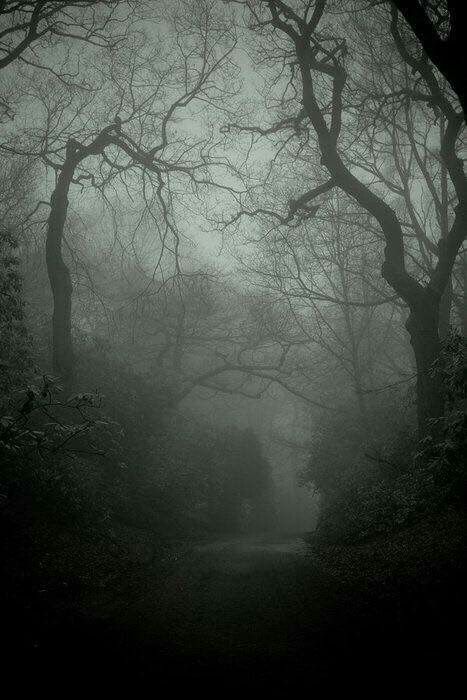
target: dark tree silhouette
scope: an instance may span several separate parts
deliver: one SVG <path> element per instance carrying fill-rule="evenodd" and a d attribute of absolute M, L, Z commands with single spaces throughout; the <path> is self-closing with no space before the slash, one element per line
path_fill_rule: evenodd
<path fill-rule="evenodd" d="M 404 0 L 392 0 L 392 4 L 405 19 L 423 48 L 426 55 L 447 80 L 458 97 L 464 113 L 464 118 L 467 118 L 467 88 L 464 65 L 465 61 L 466 9 L 464 0 L 448 0 L 444 3 L 437 0 L 426 0 L 411 2 Z M 418 70 L 423 77 L 426 60 L 425 56 L 421 56 L 414 64 L 414 71 Z"/>
<path fill-rule="evenodd" d="M 328 179 L 298 199 L 302 208 L 329 189 L 337 187 L 351 198 L 378 222 L 385 243 L 382 276 L 411 310 L 406 325 L 414 352 L 417 369 L 417 404 L 419 428 L 422 435 L 430 429 L 431 421 L 442 416 L 444 405 L 442 385 L 430 370 L 440 354 L 439 319 L 440 303 L 452 272 L 456 258 L 467 232 L 467 179 L 456 149 L 457 141 L 464 122 L 462 114 L 456 110 L 444 93 L 432 67 L 425 61 L 422 68 L 418 63 L 412 67 L 422 71 L 429 94 L 405 94 L 406 99 L 419 99 L 434 105 L 441 111 L 447 123 L 441 145 L 441 154 L 454 187 L 457 200 L 454 219 L 449 231 L 438 243 L 438 260 L 428 283 L 422 284 L 408 271 L 402 223 L 395 209 L 346 163 L 340 141 L 346 122 L 345 96 L 349 78 L 346 40 L 329 33 L 329 27 L 325 27 L 327 2 L 323 0 L 316 2 L 312 10 L 310 2 L 303 6 L 272 0 L 257 5 L 247 1 L 252 18 L 250 27 L 262 35 L 266 34 L 278 49 L 282 62 L 292 66 L 292 80 L 299 94 L 300 110 L 295 117 L 279 121 L 268 132 L 290 129 L 299 120 L 309 124 L 315 133 L 321 157 L 321 164 L 327 170 Z M 391 28 L 396 45 L 403 59 L 410 65 L 414 60 L 406 49 L 399 32 L 396 15 L 393 11 Z M 261 50 L 268 54 L 266 44 L 262 43 Z M 264 128 L 258 127 L 256 133 L 264 133 Z M 272 48 L 266 60 L 272 60 Z M 248 131 L 255 131 L 255 127 L 247 126 Z M 279 216 L 282 224 L 288 220 Z"/>

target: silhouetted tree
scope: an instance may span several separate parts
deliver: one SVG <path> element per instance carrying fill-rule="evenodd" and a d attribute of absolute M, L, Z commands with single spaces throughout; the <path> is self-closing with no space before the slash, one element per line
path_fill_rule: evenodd
<path fill-rule="evenodd" d="M 309 139 L 310 128 L 320 152 L 320 165 L 327 169 L 328 179 L 289 203 L 287 215 L 264 209 L 241 212 L 233 220 L 242 215 L 268 214 L 284 225 L 296 216 L 313 216 L 316 212 L 313 203 L 329 190 L 337 187 L 377 221 L 384 240 L 383 278 L 407 305 L 410 312 L 406 325 L 409 332 L 417 367 L 417 401 L 419 428 L 422 435 L 429 431 L 431 422 L 442 414 L 444 405 L 442 386 L 430 370 L 440 353 L 439 323 L 440 303 L 451 276 L 457 254 L 466 236 L 467 206 L 467 182 L 456 146 L 464 119 L 444 91 L 431 66 L 426 62 L 423 68 L 427 94 L 401 89 L 406 100 L 419 100 L 435 105 L 442 113 L 446 124 L 440 145 L 441 155 L 454 188 L 457 204 L 453 220 L 446 235 L 439 239 L 437 261 L 427 284 L 418 281 L 407 267 L 402 221 L 388 199 L 368 182 L 359 170 L 359 162 L 351 163 L 342 147 L 349 124 L 349 109 L 347 103 L 351 94 L 348 84 L 352 74 L 352 62 L 345 39 L 323 27 L 326 17 L 326 2 L 307 3 L 288 3 L 272 0 L 264 3 L 243 3 L 249 8 L 251 28 L 260 36 L 257 49 L 267 64 L 271 65 L 272 45 L 280 59 L 276 66 L 290 65 L 291 76 L 287 85 L 283 85 L 281 67 L 270 85 L 282 90 L 282 99 L 277 99 L 282 112 L 289 112 L 293 104 L 296 112 L 267 127 L 235 124 L 228 128 L 259 134 L 296 133 L 303 129 Z M 399 40 L 397 17 L 393 17 L 392 28 L 396 46 L 404 62 L 411 64 L 413 60 Z M 319 179 L 319 167 L 310 159 L 310 177 Z"/>
<path fill-rule="evenodd" d="M 397 11 L 402 15 L 422 46 L 425 55 L 414 58 L 413 67 L 414 72 L 418 71 L 424 79 L 426 68 L 426 56 L 431 61 L 447 80 L 458 97 L 464 113 L 464 118 L 467 113 L 467 91 L 463 66 L 465 51 L 464 45 L 467 27 L 465 9 L 465 3 L 461 0 L 422 0 L 418 2 L 404 2 L 404 0 L 391 0 L 394 8 L 393 13 L 394 22 L 397 22 L 396 15 Z"/>

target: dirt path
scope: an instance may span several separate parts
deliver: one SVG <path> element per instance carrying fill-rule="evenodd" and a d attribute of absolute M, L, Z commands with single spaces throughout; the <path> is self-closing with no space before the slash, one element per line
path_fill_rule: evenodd
<path fill-rule="evenodd" d="M 138 604 L 138 625 L 144 628 L 146 638 L 156 640 L 159 651 L 157 655 L 163 671 L 165 664 L 175 664 L 185 672 L 200 677 L 217 670 L 224 677 L 232 677 L 227 671 L 232 671 L 237 679 L 253 673 L 255 682 L 267 681 L 277 674 L 277 682 L 286 688 L 288 675 L 310 667 L 309 654 L 322 613 L 323 597 L 326 587 L 321 577 L 314 596 L 310 590 L 317 576 L 303 539 L 295 538 L 247 538 L 212 542 L 196 546 L 176 563 L 152 599 L 145 596 Z"/>
<path fill-rule="evenodd" d="M 85 606 L 80 614 L 73 613 L 54 626 L 43 620 L 41 633 L 33 633 L 40 643 L 24 650 L 18 658 L 46 685 L 52 676 L 89 684 L 93 678 L 103 679 L 106 693 L 110 682 L 119 689 L 130 688 L 132 697 L 144 697 L 135 688 L 150 688 L 155 691 L 202 688 L 204 697 L 221 697 L 229 691 L 252 693 L 274 690 L 293 698 L 299 688 L 331 687 L 384 678 L 386 683 L 410 675 L 419 682 L 425 675 L 431 684 L 432 672 L 451 677 L 459 665 L 443 634 L 444 623 L 439 625 L 410 582 L 396 575 L 379 583 L 363 580 L 363 586 L 336 579 L 308 550 L 301 537 L 239 538 L 180 547 L 171 562 L 143 569 L 134 581 L 129 573 L 128 586 L 109 593 L 109 605 L 92 615 Z"/>

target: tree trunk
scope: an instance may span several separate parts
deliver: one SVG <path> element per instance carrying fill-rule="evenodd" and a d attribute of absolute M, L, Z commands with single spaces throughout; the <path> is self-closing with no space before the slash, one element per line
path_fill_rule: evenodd
<path fill-rule="evenodd" d="M 438 260 L 428 286 L 421 283 L 407 271 L 405 245 L 403 228 L 396 211 L 364 181 L 359 178 L 341 156 L 338 146 L 343 120 L 343 96 L 347 79 L 344 64 L 333 53 L 332 60 L 318 60 L 314 41 L 310 40 L 324 13 L 325 3 L 321 3 L 311 23 L 313 32 L 306 21 L 296 23 L 294 28 L 288 18 L 283 19 L 276 3 L 269 3 L 272 25 L 289 36 L 293 43 L 302 82 L 302 103 L 305 114 L 309 119 L 317 138 L 322 164 L 329 172 L 331 182 L 352 198 L 377 221 L 383 234 L 385 243 L 382 276 L 391 287 L 407 303 L 411 313 L 406 325 L 415 355 L 418 376 L 417 391 L 419 431 L 421 435 L 429 434 L 433 428 L 431 421 L 443 413 L 443 388 L 439 376 L 431 375 L 432 363 L 440 357 L 439 306 L 459 250 L 465 238 L 467 215 L 467 180 L 461 158 L 457 156 L 456 143 L 463 121 L 461 116 L 452 108 L 427 63 L 415 60 L 405 46 L 397 27 L 397 12 L 392 14 L 391 30 L 401 57 L 413 70 L 421 73 L 433 98 L 434 104 L 438 104 L 446 119 L 446 126 L 440 149 L 441 157 L 454 187 L 458 202 L 453 223 L 446 235 L 438 241 Z M 328 80 L 333 88 L 329 109 L 323 109 L 315 72 Z M 402 8 L 412 4 L 400 3 L 400 11 L 407 17 Z"/>
<path fill-rule="evenodd" d="M 450 277 L 441 298 L 439 314 L 439 334 L 441 339 L 446 338 L 449 334 L 451 322 L 451 312 L 453 300 L 453 289 L 452 278 Z"/>
<path fill-rule="evenodd" d="M 62 170 L 58 178 L 56 187 L 51 197 L 51 209 L 48 221 L 46 248 L 46 264 L 53 297 L 52 336 L 52 362 L 53 372 L 61 378 L 67 386 L 72 382 L 74 374 L 74 360 L 71 331 L 71 308 L 72 286 L 69 270 L 62 257 L 62 248 L 63 234 L 68 205 L 68 193 L 74 168 L 71 164 L 67 164 Z"/>
<path fill-rule="evenodd" d="M 439 359 L 441 346 L 439 331 L 439 303 L 434 298 L 417 310 L 412 310 L 406 323 L 415 357 L 417 373 L 416 393 L 417 399 L 417 411 L 419 434 L 422 438 L 434 432 L 432 421 L 442 416 L 444 409 L 444 395 L 442 383 L 439 376 L 433 373 L 433 365 Z"/>
<path fill-rule="evenodd" d="M 467 252 L 464 252 L 461 258 L 462 272 L 462 285 L 460 305 L 460 324 L 462 336 L 467 339 Z"/>
<path fill-rule="evenodd" d="M 449 201 L 448 172 L 447 165 L 445 161 L 441 158 L 440 169 L 440 181 L 441 187 L 439 212 L 440 210 L 440 232 L 441 238 L 444 242 L 448 238 L 450 229 L 449 224 Z M 450 274 L 447 280 L 446 285 L 441 297 L 439 316 L 439 330 L 440 338 L 443 339 L 447 337 L 450 331 L 451 313 L 453 302 L 453 285 L 452 274 Z M 446 136 L 446 120 L 442 114 L 439 120 L 439 131 L 440 143 L 442 143 Z"/>
<path fill-rule="evenodd" d="M 463 111 L 464 119 L 467 124 L 467 88 L 465 78 L 464 59 L 465 53 L 464 20 L 464 4 L 460 2 L 448 2 L 450 25 L 449 35 L 445 38 L 439 37 L 435 24 L 430 18 L 429 2 L 424 8 L 423 3 L 401 0 L 392 0 L 392 1 L 411 28 L 429 58 L 436 67 L 446 79 L 459 100 Z M 442 5 L 441 1 L 435 4 Z"/>
<path fill-rule="evenodd" d="M 111 143 L 110 133 L 119 127 L 115 123 L 103 129 L 88 146 L 83 146 L 72 138 L 68 140 L 66 148 L 66 157 L 57 179 L 56 186 L 50 201 L 51 209 L 48 221 L 46 248 L 46 264 L 53 297 L 52 340 L 52 362 L 53 370 L 62 380 L 65 386 L 69 388 L 73 381 L 75 365 L 72 341 L 71 326 L 71 313 L 72 285 L 69 270 L 63 259 L 62 253 L 63 233 L 67 215 L 69 190 L 77 167 L 86 157 L 103 153 L 105 147 Z"/>

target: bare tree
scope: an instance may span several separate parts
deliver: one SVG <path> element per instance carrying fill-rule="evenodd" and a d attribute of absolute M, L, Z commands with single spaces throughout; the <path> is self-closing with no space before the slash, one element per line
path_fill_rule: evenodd
<path fill-rule="evenodd" d="M 53 322 L 53 370 L 68 382 L 72 381 L 74 372 L 71 325 L 72 284 L 69 270 L 63 255 L 63 243 L 70 191 L 73 185 L 92 188 L 105 196 L 110 188 L 117 197 L 139 188 L 144 211 L 148 212 L 159 235 L 162 251 L 171 251 L 176 275 L 180 275 L 180 232 L 175 211 L 178 191 L 187 190 L 197 199 L 206 188 L 214 184 L 215 170 L 225 171 L 229 165 L 224 157 L 215 155 L 214 131 L 208 119 L 197 129 L 187 129 L 180 125 L 182 114 L 186 120 L 195 117 L 195 107 L 205 115 L 223 105 L 225 92 L 234 95 L 235 87 L 231 55 L 235 46 L 235 34 L 210 1 L 202 4 L 180 3 L 163 19 L 166 35 L 165 42 L 154 49 L 151 38 L 138 32 L 133 36 L 130 32 L 120 53 L 111 52 L 107 77 L 100 94 L 63 91 L 51 96 L 48 89 L 38 95 L 44 114 L 43 130 L 30 129 L 29 145 L 19 148 L 15 145 L 17 134 L 1 147 L 8 153 L 39 156 L 56 174 L 56 184 L 50 200 L 50 213 L 47 224 L 46 261 L 54 301 Z M 102 128 L 103 119 L 108 120 L 109 104 L 116 117 Z M 216 186 L 223 192 L 232 188 L 218 179 Z"/>
<path fill-rule="evenodd" d="M 124 37 L 125 18 L 131 14 L 134 3 L 128 0 L 85 0 L 57 2 L 53 0 L 4 0 L 0 5 L 0 71 L 17 70 L 23 67 L 34 70 L 39 69 L 54 79 L 68 85 L 72 84 L 90 88 L 85 79 L 79 79 L 78 55 L 69 56 L 71 44 L 83 44 L 89 47 L 113 49 Z M 7 89 L 3 84 L 0 96 L 0 109 L 4 119 L 13 119 L 15 114 L 14 104 L 18 97 L 16 89 Z"/>
<path fill-rule="evenodd" d="M 300 225 L 278 228 L 255 244 L 253 251 L 241 257 L 241 265 L 248 282 L 260 289 L 271 309 L 271 318 L 280 310 L 289 322 L 267 324 L 270 337 L 278 342 L 296 344 L 295 353 L 290 355 L 288 364 L 295 363 L 301 386 L 316 398 L 318 390 L 325 403 L 338 405 L 349 398 L 349 385 L 362 420 L 362 426 L 368 423 L 366 395 L 398 382 L 409 382 L 414 376 L 399 328 L 401 318 L 406 314 L 404 306 L 395 295 L 389 295 L 377 272 L 380 255 L 378 242 L 368 224 L 368 219 L 349 202 L 336 195 L 321 205 L 318 215 Z"/>
<path fill-rule="evenodd" d="M 440 349 L 439 324 L 440 304 L 466 231 L 467 182 L 457 150 L 457 140 L 463 125 L 463 117 L 444 91 L 432 67 L 427 62 L 423 68 L 427 91 L 401 89 L 405 100 L 415 100 L 435 105 L 443 114 L 445 128 L 440 146 L 441 156 L 453 186 L 457 203 L 449 231 L 437 241 L 438 257 L 429 281 L 421 282 L 408 268 L 403 223 L 387 195 L 365 178 L 357 166 L 349 161 L 344 146 L 348 147 L 352 94 L 349 84 L 349 74 L 355 66 L 348 54 L 347 42 L 326 24 L 326 4 L 324 0 L 313 3 L 271 1 L 245 4 L 250 12 L 250 25 L 259 36 L 258 50 L 268 66 L 275 65 L 279 75 L 274 86 L 282 90 L 282 112 L 289 111 L 295 106 L 295 113 L 276 122 L 271 126 L 245 127 L 250 131 L 273 133 L 285 130 L 289 133 L 311 129 L 319 149 L 321 166 L 326 168 L 329 178 L 295 199 L 287 215 L 279 215 L 278 220 L 286 224 L 299 210 L 310 216 L 315 213 L 310 204 L 327 190 L 336 187 L 352 199 L 377 222 L 384 241 L 383 277 L 410 309 L 406 325 L 414 351 L 417 368 L 417 400 L 419 427 L 422 435 L 429 429 L 430 421 L 440 416 L 443 410 L 443 393 L 439 382 L 431 372 L 433 362 L 438 358 Z M 391 27 L 396 46 L 404 62 L 410 65 L 411 59 L 400 39 L 397 16 L 393 16 Z M 316 174 L 316 166 L 311 162 L 311 171 Z M 285 78 L 284 71 L 288 68 L 290 78 Z M 379 19 L 375 15 L 375 28 Z"/>

